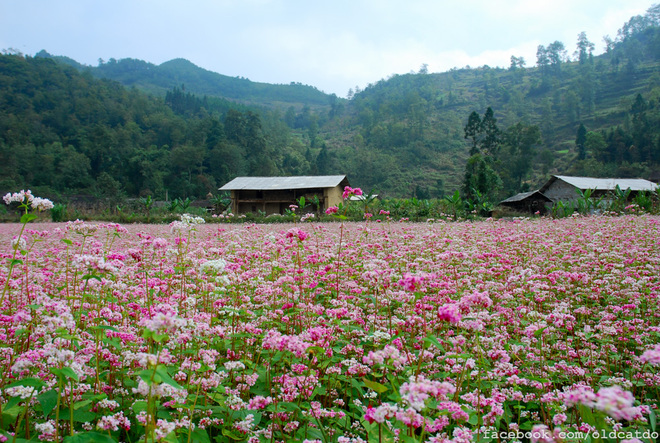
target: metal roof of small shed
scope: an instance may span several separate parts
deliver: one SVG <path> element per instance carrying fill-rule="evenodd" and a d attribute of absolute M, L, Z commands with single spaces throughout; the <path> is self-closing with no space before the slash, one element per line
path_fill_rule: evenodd
<path fill-rule="evenodd" d="M 547 202 L 551 202 L 552 201 L 538 190 L 533 191 L 520 193 L 506 199 L 500 203 L 510 203 L 519 202 L 524 200 L 537 194 L 536 197 Z"/>
<path fill-rule="evenodd" d="M 653 191 L 657 189 L 658 185 L 645 179 L 608 178 L 575 177 L 555 175 L 539 190 L 543 193 L 557 180 L 561 180 L 579 189 L 584 190 L 590 189 L 594 190 L 615 191 L 617 184 L 622 191 L 629 188 L 633 191 Z"/>
<path fill-rule="evenodd" d="M 234 179 L 220 188 L 221 191 L 242 190 L 283 190 L 298 189 L 321 188 L 332 188 L 341 184 L 345 181 L 348 186 L 348 182 L 345 175 L 331 175 L 329 176 L 301 176 L 279 177 L 238 177 Z"/>

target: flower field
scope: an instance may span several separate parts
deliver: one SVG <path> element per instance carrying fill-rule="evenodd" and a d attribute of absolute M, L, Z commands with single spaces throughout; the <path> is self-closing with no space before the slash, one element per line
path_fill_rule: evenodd
<path fill-rule="evenodd" d="M 626 216 L 418 224 L 394 223 L 203 224 L 190 216 L 169 226 L 78 223 L 60 224 L 29 223 L 0 225 L 2 299 L 0 303 L 0 441 L 131 442 L 351 442 L 654 441 L 660 381 L 660 217 Z"/>

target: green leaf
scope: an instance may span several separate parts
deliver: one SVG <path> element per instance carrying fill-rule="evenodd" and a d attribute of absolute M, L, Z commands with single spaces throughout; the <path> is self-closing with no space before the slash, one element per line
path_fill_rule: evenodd
<path fill-rule="evenodd" d="M 18 386 L 33 387 L 36 389 L 40 389 L 41 388 L 45 385 L 40 379 L 28 377 L 14 382 L 4 387 L 7 388 L 14 387 Z"/>
<path fill-rule="evenodd" d="M 379 394 L 383 393 L 389 390 L 390 389 L 386 386 L 380 383 L 373 381 L 367 380 L 366 378 L 362 378 L 363 381 L 366 386 L 367 387 L 375 392 Z"/>
<path fill-rule="evenodd" d="M 166 367 L 163 365 L 158 365 L 156 369 L 156 374 L 161 378 L 162 382 L 163 383 L 167 384 L 177 389 L 182 389 L 184 388 L 180 385 L 173 379 L 171 377 L 167 371 Z"/>
<path fill-rule="evenodd" d="M 62 239 L 61 241 L 66 244 L 70 246 L 71 245 L 73 244 L 72 240 L 68 239 L 64 238 L 66 239 Z"/>
<path fill-rule="evenodd" d="M 351 377 L 350 382 L 353 386 L 354 387 L 361 391 L 363 387 L 363 385 L 357 380 Z"/>
<path fill-rule="evenodd" d="M 114 331 L 115 332 L 119 332 L 119 331 L 116 327 L 108 325 L 98 325 L 89 329 L 98 329 Z"/>
<path fill-rule="evenodd" d="M 190 433 L 190 441 L 201 443 L 210 443 L 210 439 L 206 430 L 204 429 L 196 428 L 195 430 Z"/>
<path fill-rule="evenodd" d="M 64 438 L 63 442 L 66 443 L 116 443 L 116 440 L 111 437 L 111 436 L 95 432 L 86 432 L 69 436 Z"/>
<path fill-rule="evenodd" d="M 97 417 L 97 414 L 93 413 L 89 411 L 84 411 L 78 410 L 80 411 L 74 411 L 73 416 L 73 421 L 82 423 L 94 421 Z M 61 410 L 59 418 L 63 420 L 67 421 L 71 419 L 71 412 L 69 408 Z"/>
<path fill-rule="evenodd" d="M 590 425 L 595 427 L 596 425 L 596 421 L 592 411 L 590 408 L 584 405 L 581 404 L 577 406 L 583 421 Z"/>
<path fill-rule="evenodd" d="M 82 400 L 82 401 L 75 402 L 73 407 L 75 411 L 83 407 L 92 403 L 92 400 Z"/>
<path fill-rule="evenodd" d="M 58 393 L 57 390 L 52 389 L 44 393 L 39 395 L 36 397 L 39 403 L 41 404 L 44 416 L 48 416 L 55 408 L 57 404 Z"/>
<path fill-rule="evenodd" d="M 656 419 L 656 415 L 653 409 L 650 409 L 649 412 L 649 420 L 652 432 L 656 432 L 656 427 L 657 423 Z"/>
<path fill-rule="evenodd" d="M 233 440 L 239 441 L 244 439 L 244 436 L 236 431 L 227 428 L 223 428 L 222 430 L 222 434 L 227 437 Z"/>
<path fill-rule="evenodd" d="M 28 213 L 21 215 L 20 223 L 25 224 L 29 222 L 38 218 L 37 215 Z"/>
<path fill-rule="evenodd" d="M 20 404 L 21 401 L 23 401 L 20 397 L 16 396 L 18 397 L 10 397 L 6 404 L 2 406 L 2 411 L 3 413 L 15 407 Z"/>
<path fill-rule="evenodd" d="M 445 350 L 436 337 L 432 335 L 430 335 L 424 338 L 424 342 L 431 344 L 442 351 L 442 352 L 446 352 Z"/>
<path fill-rule="evenodd" d="M 148 407 L 148 403 L 146 401 L 138 400 L 140 401 L 135 401 L 131 407 L 136 414 L 138 414 L 143 411 L 146 411 Z"/>
<path fill-rule="evenodd" d="M 79 377 L 78 374 L 71 368 L 66 366 L 62 368 L 51 368 L 50 371 L 64 382 L 67 377 L 72 379 L 77 382 L 79 381 Z"/>

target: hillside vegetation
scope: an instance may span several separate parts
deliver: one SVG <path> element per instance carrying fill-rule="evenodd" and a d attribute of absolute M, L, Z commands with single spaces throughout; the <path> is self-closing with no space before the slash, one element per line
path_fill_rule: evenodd
<path fill-rule="evenodd" d="M 237 175 L 348 174 L 351 184 L 391 197 L 435 198 L 461 191 L 465 197 L 497 201 L 513 193 L 537 187 L 552 173 L 655 178 L 660 160 L 660 6 L 655 6 L 642 16 L 634 17 L 624 24 L 603 55 L 593 56 L 594 44 L 583 34 L 577 37 L 574 55 L 569 45 L 556 41 L 539 47 L 536 63 L 512 55 L 510 68 L 466 67 L 442 73 L 417 72 L 383 79 L 360 90 L 350 91 L 348 101 L 301 84 L 268 85 L 208 72 L 181 58 L 157 66 L 140 60 L 111 60 L 93 68 L 43 51 L 33 57 L 14 54 L 0 55 L 0 192 L 32 187 L 42 195 L 58 198 L 87 193 L 107 200 L 151 195 L 155 198 L 202 198 Z"/>

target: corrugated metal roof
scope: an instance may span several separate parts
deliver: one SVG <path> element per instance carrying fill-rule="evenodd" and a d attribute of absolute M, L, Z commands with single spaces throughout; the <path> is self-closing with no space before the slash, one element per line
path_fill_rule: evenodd
<path fill-rule="evenodd" d="M 331 188 L 340 185 L 344 180 L 348 186 L 348 182 L 345 175 L 332 175 L 330 176 L 301 176 L 279 177 L 238 177 L 234 179 L 220 188 L 221 191 L 242 190 L 284 190 L 295 189 L 318 188 Z"/>
<path fill-rule="evenodd" d="M 622 191 L 629 188 L 633 191 L 655 191 L 659 185 L 644 179 L 607 178 L 576 177 L 555 175 L 539 190 L 543 192 L 556 180 L 561 180 L 579 189 L 584 190 L 590 189 L 594 190 L 615 191 L 617 184 Z"/>
<path fill-rule="evenodd" d="M 522 201 L 529 197 L 535 195 L 533 194 L 538 194 L 538 197 L 543 200 L 550 202 L 551 200 L 540 192 L 538 191 L 540 190 L 534 190 L 536 191 L 525 192 L 517 194 L 502 201 L 501 203 L 510 203 Z"/>

